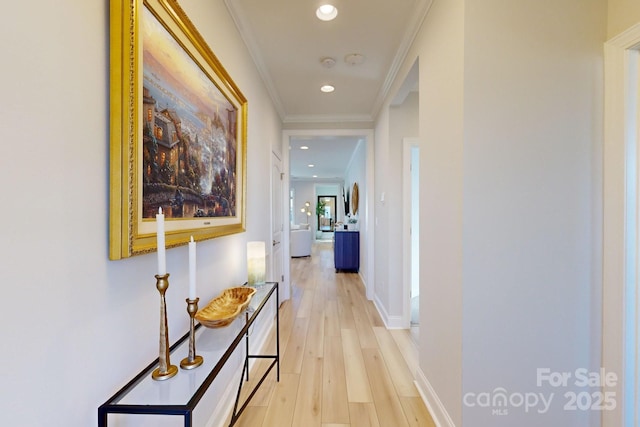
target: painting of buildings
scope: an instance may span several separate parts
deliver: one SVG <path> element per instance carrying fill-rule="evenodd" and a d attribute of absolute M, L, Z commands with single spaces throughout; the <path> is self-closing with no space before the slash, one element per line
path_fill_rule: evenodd
<path fill-rule="evenodd" d="M 152 218 L 161 206 L 167 218 L 220 217 L 232 217 L 236 215 L 237 163 L 237 109 L 149 11 L 145 9 L 143 24 L 143 42 L 142 187 L 142 218 Z"/>

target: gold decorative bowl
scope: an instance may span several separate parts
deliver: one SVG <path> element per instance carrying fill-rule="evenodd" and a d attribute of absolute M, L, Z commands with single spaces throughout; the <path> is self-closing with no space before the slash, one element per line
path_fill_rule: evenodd
<path fill-rule="evenodd" d="M 227 326 L 248 306 L 252 297 L 255 293 L 256 289 L 246 286 L 230 288 L 225 290 L 217 297 L 213 299 L 204 307 L 195 314 L 195 319 L 208 328 L 217 328 Z"/>

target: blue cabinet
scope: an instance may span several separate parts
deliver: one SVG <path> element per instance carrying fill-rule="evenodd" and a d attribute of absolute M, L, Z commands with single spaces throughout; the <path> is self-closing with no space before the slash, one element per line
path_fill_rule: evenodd
<path fill-rule="evenodd" d="M 336 230 L 334 234 L 334 263 L 336 271 L 342 270 L 359 271 L 359 231 L 340 231 Z"/>

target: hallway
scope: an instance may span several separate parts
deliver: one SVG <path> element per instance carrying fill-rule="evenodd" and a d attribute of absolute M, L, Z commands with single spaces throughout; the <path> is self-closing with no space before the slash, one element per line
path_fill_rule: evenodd
<path fill-rule="evenodd" d="M 314 243 L 312 257 L 291 259 L 292 298 L 282 304 L 280 311 L 281 374 L 279 383 L 275 381 L 275 369 L 269 376 L 235 425 L 249 427 L 360 427 L 371 426 L 388 427 L 419 426 L 430 427 L 435 426 L 412 380 L 417 364 L 417 352 L 407 330 L 386 330 L 372 302 L 365 299 L 363 286 L 357 273 L 334 273 L 332 243 Z M 258 378 L 255 374 L 265 369 L 266 361 L 257 361 L 251 378 Z M 273 333 L 268 342 L 269 351 L 276 348 Z"/>

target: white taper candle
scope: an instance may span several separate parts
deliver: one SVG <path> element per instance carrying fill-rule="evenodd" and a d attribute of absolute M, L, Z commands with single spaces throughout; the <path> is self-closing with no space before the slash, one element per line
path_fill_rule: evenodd
<path fill-rule="evenodd" d="M 157 246 L 158 268 L 158 275 L 166 275 L 166 257 L 165 238 L 164 215 L 162 212 L 162 208 L 160 207 L 157 216 L 156 214 L 157 232 Z"/>
<path fill-rule="evenodd" d="M 189 244 L 188 242 L 189 252 L 189 294 L 188 296 L 190 300 L 196 300 L 196 243 L 192 235 Z"/>

